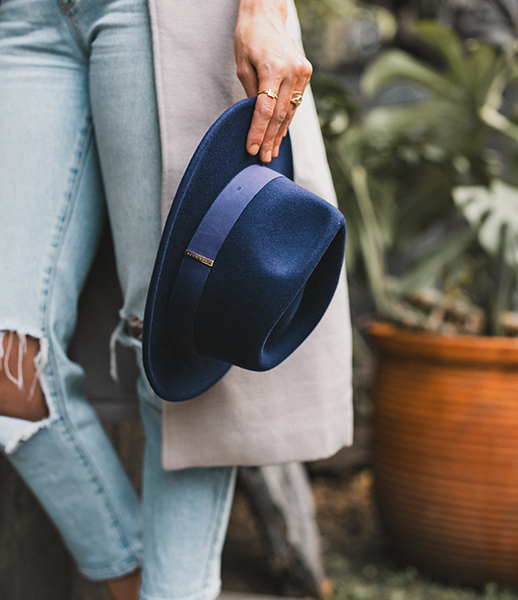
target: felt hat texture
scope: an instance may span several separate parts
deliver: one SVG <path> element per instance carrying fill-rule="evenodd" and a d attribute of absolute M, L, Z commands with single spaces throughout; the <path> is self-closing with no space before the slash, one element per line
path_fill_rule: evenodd
<path fill-rule="evenodd" d="M 342 267 L 345 242 L 345 221 L 340 211 L 324 200 L 294 183 L 290 136 L 283 140 L 278 157 L 266 166 L 245 151 L 245 143 L 255 104 L 255 97 L 234 104 L 218 118 L 205 135 L 191 159 L 176 193 L 162 235 L 147 298 L 143 330 L 143 361 L 148 380 L 159 397 L 171 401 L 183 401 L 196 397 L 211 387 L 234 365 L 256 371 L 265 371 L 278 365 L 300 345 L 321 319 L 334 294 Z"/>

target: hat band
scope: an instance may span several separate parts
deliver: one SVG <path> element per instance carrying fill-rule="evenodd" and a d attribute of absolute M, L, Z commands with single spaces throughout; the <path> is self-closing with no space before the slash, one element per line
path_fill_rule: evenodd
<path fill-rule="evenodd" d="M 185 251 L 172 289 L 169 307 L 169 315 L 175 314 L 174 322 L 182 324 L 184 341 L 191 352 L 198 354 L 194 342 L 194 320 L 201 295 L 211 269 L 215 262 L 218 253 L 231 230 L 247 206 L 258 193 L 263 188 L 272 180 L 285 175 L 264 166 L 258 165 L 251 165 L 238 173 L 227 185 L 217 197 L 200 223 Z M 176 336 L 180 333 L 175 329 Z"/>

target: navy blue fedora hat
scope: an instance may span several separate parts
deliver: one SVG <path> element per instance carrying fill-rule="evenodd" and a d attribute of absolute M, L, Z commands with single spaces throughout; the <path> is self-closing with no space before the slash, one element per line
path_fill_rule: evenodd
<path fill-rule="evenodd" d="M 158 396 L 169 401 L 188 400 L 206 391 L 234 365 L 259 372 L 277 366 L 301 344 L 321 319 L 335 291 L 342 266 L 345 241 L 345 222 L 340 212 L 330 204 L 294 183 L 290 137 L 284 139 L 278 157 L 267 166 L 246 152 L 245 143 L 256 99 L 246 99 L 232 106 L 214 123 L 198 146 L 185 172 L 172 204 L 162 236 L 148 293 L 143 326 L 143 359 L 147 377 Z"/>

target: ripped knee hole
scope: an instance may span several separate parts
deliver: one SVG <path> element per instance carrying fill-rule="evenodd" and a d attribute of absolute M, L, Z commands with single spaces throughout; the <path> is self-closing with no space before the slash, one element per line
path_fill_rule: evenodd
<path fill-rule="evenodd" d="M 0 415 L 35 421 L 40 420 L 48 416 L 48 408 L 39 381 L 39 377 L 46 360 L 39 341 L 34 337 L 12 331 L 0 331 Z"/>

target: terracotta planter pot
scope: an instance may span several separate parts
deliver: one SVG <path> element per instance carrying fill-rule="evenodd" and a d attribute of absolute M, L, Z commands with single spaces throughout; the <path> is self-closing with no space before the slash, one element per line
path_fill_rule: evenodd
<path fill-rule="evenodd" d="M 382 519 L 392 542 L 416 565 L 438 576 L 476 585 L 490 580 L 518 587 L 518 343 L 515 339 L 465 336 L 451 337 L 401 330 L 388 324 L 375 324 L 370 332 L 379 356 L 374 391 L 373 460 L 376 485 L 376 496 Z"/>

